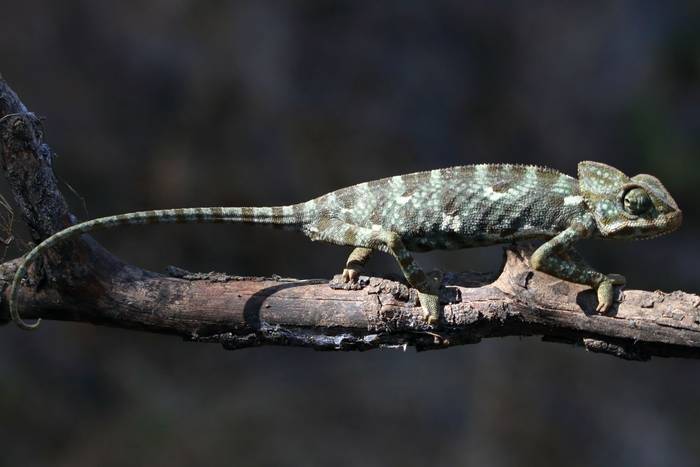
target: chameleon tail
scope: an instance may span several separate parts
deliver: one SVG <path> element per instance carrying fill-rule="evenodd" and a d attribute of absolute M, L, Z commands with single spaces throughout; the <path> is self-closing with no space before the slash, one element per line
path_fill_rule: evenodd
<path fill-rule="evenodd" d="M 33 260 L 48 249 L 61 241 L 95 230 L 108 228 L 117 226 L 164 223 L 240 223 L 265 224 L 283 228 L 298 229 L 305 223 L 310 202 L 287 206 L 265 207 L 215 207 L 175 209 L 142 211 L 99 218 L 73 225 L 50 236 L 30 251 L 24 258 L 15 272 L 11 287 L 9 303 L 10 318 L 22 329 L 29 330 L 37 328 L 42 319 L 30 324 L 22 320 L 17 308 L 17 296 L 20 284 Z"/>

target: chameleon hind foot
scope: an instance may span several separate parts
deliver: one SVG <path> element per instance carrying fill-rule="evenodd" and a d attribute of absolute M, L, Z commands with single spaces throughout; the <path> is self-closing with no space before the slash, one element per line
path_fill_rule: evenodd
<path fill-rule="evenodd" d="M 342 280 L 347 283 L 355 283 L 358 281 L 361 274 L 364 270 L 364 266 L 372 254 L 372 250 L 364 247 L 356 247 L 347 259 L 345 268 L 342 273 Z"/>
<path fill-rule="evenodd" d="M 596 309 L 597 312 L 602 314 L 607 312 L 613 304 L 615 300 L 614 293 L 614 286 L 622 286 L 626 284 L 626 280 L 624 276 L 616 274 L 609 274 L 597 285 L 596 289 L 598 301 L 598 305 Z"/>
<path fill-rule="evenodd" d="M 418 295 L 424 318 L 429 325 L 434 325 L 438 323 L 442 313 L 442 307 L 440 303 L 439 293 L 442 283 L 442 273 L 435 271 L 428 275 L 427 282 L 423 287 L 418 288 Z"/>
<path fill-rule="evenodd" d="M 354 283 L 358 281 L 361 274 L 363 268 L 359 267 L 346 267 L 342 273 L 342 280 L 347 283 Z"/>

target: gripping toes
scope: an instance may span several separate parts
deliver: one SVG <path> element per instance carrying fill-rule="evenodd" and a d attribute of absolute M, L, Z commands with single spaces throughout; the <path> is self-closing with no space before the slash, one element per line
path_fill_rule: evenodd
<path fill-rule="evenodd" d="M 344 282 L 353 283 L 357 282 L 360 276 L 362 269 L 360 268 L 345 268 L 342 273 L 342 278 Z"/>
<path fill-rule="evenodd" d="M 358 281 L 361 273 L 363 272 L 365 263 L 368 261 L 372 253 L 371 249 L 363 247 L 356 247 L 347 259 L 345 268 L 342 274 L 343 282 L 354 283 Z"/>
<path fill-rule="evenodd" d="M 426 284 L 418 288 L 418 293 L 421 306 L 423 310 L 424 316 L 428 324 L 432 325 L 437 324 L 440 318 L 442 309 L 439 298 L 439 293 L 442 282 L 442 275 L 438 270 L 428 275 Z"/>
<path fill-rule="evenodd" d="M 436 293 L 428 293 L 419 291 L 418 294 L 423 313 L 424 318 L 428 324 L 433 325 L 439 321 L 441 310 L 439 299 L 439 295 Z"/>
<path fill-rule="evenodd" d="M 623 276 L 616 274 L 608 274 L 605 278 L 597 287 L 597 291 L 598 305 L 596 309 L 597 313 L 603 313 L 607 312 L 614 302 L 614 286 L 621 286 L 626 284 L 626 280 Z"/>

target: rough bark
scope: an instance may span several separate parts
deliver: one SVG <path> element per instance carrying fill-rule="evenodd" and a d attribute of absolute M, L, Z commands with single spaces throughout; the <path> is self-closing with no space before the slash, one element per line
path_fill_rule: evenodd
<path fill-rule="evenodd" d="M 446 274 L 444 321 L 434 329 L 424 323 L 415 290 L 391 280 L 364 277 L 353 288 L 333 281 L 228 276 L 216 273 L 195 274 L 173 268 L 164 276 L 121 262 L 86 235 L 53 249 L 34 269 L 18 297 L 23 317 L 78 321 L 176 335 L 190 340 L 221 343 L 227 350 L 266 344 L 304 346 L 326 350 L 364 350 L 382 347 L 432 349 L 478 342 L 484 337 L 538 335 L 549 341 L 578 344 L 593 352 L 602 352 L 628 359 L 644 360 L 656 356 L 700 357 L 700 296 L 681 292 L 666 293 L 629 290 L 619 292 L 619 303 L 604 317 L 595 313 L 595 296 L 589 289 L 530 270 L 526 248 L 506 248 L 503 271 L 498 275 L 472 273 Z M 16 203 L 36 242 L 74 222 L 53 174 L 53 154 L 43 140 L 42 122 L 28 110 L 0 77 L 0 158 Z M 0 285 L 3 289 L 0 319 L 8 321 L 8 290 L 18 259 L 0 265 Z"/>

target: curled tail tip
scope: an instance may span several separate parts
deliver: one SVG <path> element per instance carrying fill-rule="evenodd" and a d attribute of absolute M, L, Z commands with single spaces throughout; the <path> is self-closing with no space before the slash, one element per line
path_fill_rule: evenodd
<path fill-rule="evenodd" d="M 42 320 L 39 318 L 33 323 L 29 324 L 22 319 L 16 307 L 16 297 L 20 283 L 26 271 L 26 258 L 24 264 L 20 265 L 16 272 L 12 282 L 9 305 L 10 311 L 10 317 L 20 329 L 29 331 L 30 330 L 34 330 L 38 328 Z"/>
<path fill-rule="evenodd" d="M 40 325 L 41 321 L 43 321 L 39 317 L 34 323 L 30 324 L 27 323 L 20 318 L 18 317 L 13 318 L 13 319 L 16 324 L 20 329 L 29 331 L 37 329 Z"/>
<path fill-rule="evenodd" d="M 42 320 L 39 318 L 33 323 L 28 323 L 23 320 L 16 309 L 14 307 L 14 300 L 10 302 L 10 318 L 20 329 L 25 330 L 34 330 L 38 328 Z"/>

